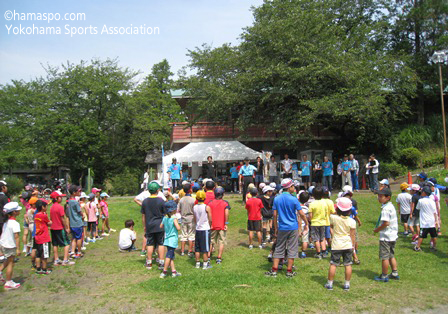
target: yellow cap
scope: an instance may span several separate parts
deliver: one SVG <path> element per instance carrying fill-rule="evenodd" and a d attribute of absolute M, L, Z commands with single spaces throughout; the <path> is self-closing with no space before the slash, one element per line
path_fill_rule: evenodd
<path fill-rule="evenodd" d="M 400 185 L 400 188 L 402 191 L 407 189 L 409 187 L 408 183 L 404 182 Z"/>
<path fill-rule="evenodd" d="M 206 193 L 202 190 L 198 191 L 196 194 L 196 198 L 199 202 L 203 202 L 204 201 L 206 197 Z"/>
<path fill-rule="evenodd" d="M 31 204 L 35 204 L 37 202 L 38 198 L 36 197 L 31 197 L 28 203 Z"/>

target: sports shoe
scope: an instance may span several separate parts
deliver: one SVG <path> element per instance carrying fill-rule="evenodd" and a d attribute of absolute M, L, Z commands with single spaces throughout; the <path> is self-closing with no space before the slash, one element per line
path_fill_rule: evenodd
<path fill-rule="evenodd" d="M 394 276 L 392 273 L 388 275 L 389 279 L 398 280 L 400 279 L 400 276 L 398 275 Z"/>
<path fill-rule="evenodd" d="M 6 282 L 4 286 L 5 290 L 11 290 L 20 288 L 21 285 L 19 283 L 15 283 L 15 282 L 11 280 L 7 282 Z"/>
<path fill-rule="evenodd" d="M 101 236 L 103 237 L 111 235 L 107 233 L 102 233 Z"/>
<path fill-rule="evenodd" d="M 299 258 L 306 258 L 307 256 L 305 252 L 301 252 L 299 256 Z"/>
<path fill-rule="evenodd" d="M 296 272 L 288 271 L 286 273 L 286 277 L 288 278 L 292 278 L 298 274 Z"/>
<path fill-rule="evenodd" d="M 356 259 L 356 261 L 355 259 L 353 263 L 356 265 L 360 265 L 360 263 L 361 263 L 359 259 Z"/>
<path fill-rule="evenodd" d="M 314 244 L 310 243 L 309 246 L 310 249 L 314 249 L 315 248 Z"/>
<path fill-rule="evenodd" d="M 273 277 L 277 277 L 277 272 L 276 272 L 271 269 L 272 270 L 270 270 L 266 272 L 265 271 L 265 276 Z"/>
<path fill-rule="evenodd" d="M 55 260 L 53 263 L 54 266 L 57 266 L 62 265 L 62 261 L 58 259 L 59 260 Z"/>
<path fill-rule="evenodd" d="M 349 291 L 350 289 L 350 285 L 344 285 L 343 288 L 344 291 Z"/>
<path fill-rule="evenodd" d="M 181 251 L 180 256 L 185 256 L 185 254 L 186 253 L 182 252 Z"/>
<path fill-rule="evenodd" d="M 44 271 L 43 269 L 40 274 L 44 275 L 48 275 L 52 273 L 52 270 L 51 269 L 48 269 Z"/>
<path fill-rule="evenodd" d="M 322 259 L 322 253 L 316 253 L 314 256 L 315 258 Z"/>
<path fill-rule="evenodd" d="M 83 246 L 88 245 L 89 245 L 88 241 L 84 241 Z"/>
<path fill-rule="evenodd" d="M 412 238 L 412 240 L 413 242 L 417 240 L 418 238 L 418 234 L 415 234 Z"/>
<path fill-rule="evenodd" d="M 84 245 L 82 248 L 81 246 L 81 251 L 85 251 L 86 249 L 86 247 Z"/>
<path fill-rule="evenodd" d="M 43 270 L 36 270 L 36 272 L 35 273 L 39 275 L 43 274 Z"/>
<path fill-rule="evenodd" d="M 182 274 L 178 272 L 174 273 L 173 272 L 171 276 L 174 277 L 182 276 Z"/>
<path fill-rule="evenodd" d="M 192 252 L 188 252 L 188 255 L 190 258 L 194 257 L 194 253 Z"/>
<path fill-rule="evenodd" d="M 140 254 L 140 256 L 143 256 L 141 257 L 146 256 L 146 250 L 142 250 Z"/>
<path fill-rule="evenodd" d="M 253 245 L 249 245 L 249 249 L 253 249 Z"/>
<path fill-rule="evenodd" d="M 259 245 L 259 249 L 263 249 L 263 245 Z"/>
<path fill-rule="evenodd" d="M 151 263 L 147 261 L 145 264 L 145 266 L 147 270 L 151 270 L 152 268 L 152 263 Z"/>
<path fill-rule="evenodd" d="M 96 240 L 95 239 L 91 239 L 90 242 L 91 243 L 96 243 Z"/>
<path fill-rule="evenodd" d="M 221 264 L 222 263 L 222 259 L 218 258 L 217 257 L 216 262 L 217 264 Z"/>
<path fill-rule="evenodd" d="M 327 258 L 328 256 L 328 252 L 324 251 L 322 254 L 322 258 Z"/>
<path fill-rule="evenodd" d="M 201 267 L 201 263 L 200 262 L 196 262 L 195 268 L 198 269 Z"/>
<path fill-rule="evenodd" d="M 384 277 L 381 275 L 374 277 L 375 282 L 376 281 L 385 282 L 389 282 L 389 278 L 388 276 Z"/>
<path fill-rule="evenodd" d="M 97 240 L 102 240 L 103 238 L 104 237 L 99 237 L 101 236 L 94 238 Z"/>
<path fill-rule="evenodd" d="M 269 263 L 270 262 L 274 262 L 273 261 L 272 253 L 270 253 L 267 258 L 268 258 Z"/>
<path fill-rule="evenodd" d="M 212 268 L 212 265 L 210 265 L 210 262 L 206 262 L 205 264 L 204 262 L 203 268 L 204 270 Z"/>
<path fill-rule="evenodd" d="M 67 260 L 66 260 L 62 262 L 62 266 L 70 266 L 75 265 L 75 262 Z"/>
<path fill-rule="evenodd" d="M 159 278 L 163 279 L 163 278 L 167 277 L 167 274 L 163 272 L 162 272 L 159 277 Z"/>
<path fill-rule="evenodd" d="M 327 282 L 324 286 L 326 289 L 332 291 L 333 289 L 333 285 L 332 285 L 328 283 Z"/>
<path fill-rule="evenodd" d="M 116 232 L 116 230 L 114 229 L 110 229 L 110 232 Z"/>
<path fill-rule="evenodd" d="M 419 252 L 421 252 L 422 251 L 420 247 L 416 246 L 414 247 L 414 251 Z"/>

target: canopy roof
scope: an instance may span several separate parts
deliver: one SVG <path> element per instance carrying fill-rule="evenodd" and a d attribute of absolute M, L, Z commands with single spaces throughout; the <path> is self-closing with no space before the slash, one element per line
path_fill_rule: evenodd
<path fill-rule="evenodd" d="M 167 165 L 171 163 L 173 157 L 177 158 L 177 162 L 206 162 L 208 156 L 212 156 L 214 161 L 239 161 L 247 157 L 252 160 L 256 159 L 258 156 L 262 157 L 262 153 L 256 151 L 244 145 L 238 141 L 216 141 L 214 142 L 196 142 L 190 143 L 181 149 L 164 157 L 164 163 Z"/>

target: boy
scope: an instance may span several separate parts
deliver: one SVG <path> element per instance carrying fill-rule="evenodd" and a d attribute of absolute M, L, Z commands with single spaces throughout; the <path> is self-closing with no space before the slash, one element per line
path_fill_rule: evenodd
<path fill-rule="evenodd" d="M 148 185 L 148 189 L 150 196 L 143 201 L 141 209 L 142 221 L 147 241 L 146 245 L 147 253 L 147 258 L 145 266 L 148 270 L 152 270 L 152 255 L 155 247 L 158 246 L 159 270 L 162 270 L 164 266 L 164 262 L 163 257 L 165 249 L 163 245 L 164 237 L 164 232 L 160 227 L 165 211 L 165 201 L 161 198 L 157 196 L 161 187 L 157 182 L 153 181 Z"/>
<path fill-rule="evenodd" d="M 348 156 L 346 153 L 344 156 L 344 160 L 341 165 L 342 169 L 342 186 L 344 186 L 347 184 L 352 187 L 353 187 L 351 177 L 351 172 L 352 164 L 350 160 L 348 160 Z"/>
<path fill-rule="evenodd" d="M 14 260 L 16 256 L 20 256 L 20 224 L 16 220 L 16 218 L 20 213 L 21 208 L 17 202 L 10 202 L 3 205 L 2 203 L 2 214 L 4 214 L 5 221 L 3 225 L 2 233 L 0 237 L 0 250 L 6 261 L 0 264 L 0 284 L 5 283 L 4 288 L 8 290 L 16 289 L 20 287 L 20 283 L 15 283 L 12 279 L 14 264 Z M 6 268 L 6 281 L 3 277 L 3 272 Z"/>
<path fill-rule="evenodd" d="M 196 193 L 196 200 L 199 202 L 193 207 L 194 215 L 194 222 L 196 226 L 195 245 L 195 251 L 196 267 L 198 270 L 201 266 L 200 261 L 200 255 L 202 252 L 203 260 L 203 270 L 207 269 L 212 268 L 208 259 L 208 254 L 210 251 L 210 223 L 212 222 L 211 213 L 210 207 L 205 204 L 204 203 L 206 196 L 204 191 L 201 190 Z"/>
<path fill-rule="evenodd" d="M 410 232 L 409 231 L 408 222 L 410 215 L 412 196 L 411 194 L 407 193 L 407 189 L 409 188 L 408 184 L 404 181 L 400 186 L 401 193 L 397 196 L 396 202 L 398 206 L 400 213 L 401 222 L 402 222 L 404 227 L 404 231 L 403 235 L 408 236 Z"/>
<path fill-rule="evenodd" d="M 328 211 L 326 219 L 325 230 L 325 238 L 327 242 L 328 245 L 327 250 L 327 254 L 330 249 L 331 245 L 331 238 L 330 215 L 336 214 L 335 207 L 333 202 L 330 198 L 330 194 L 329 189 L 325 186 L 322 187 L 323 193 L 323 195 L 322 200 L 326 202 Z"/>
<path fill-rule="evenodd" d="M 131 219 L 125 221 L 125 228 L 120 231 L 119 237 L 119 241 L 118 245 L 119 247 L 119 251 L 123 253 L 126 252 L 130 252 L 134 250 L 135 250 L 135 248 L 134 244 L 136 240 L 136 233 L 134 230 L 134 221 Z"/>
<path fill-rule="evenodd" d="M 211 237 L 212 245 L 215 249 L 219 244 L 218 251 L 218 255 L 216 261 L 217 264 L 221 264 L 224 247 L 227 243 L 226 238 L 227 227 L 229 215 L 229 211 L 231 208 L 228 202 L 222 199 L 225 192 L 224 188 L 218 186 L 214 191 L 215 195 L 215 199 L 211 201 L 208 205 L 210 207 L 212 223 L 211 226 Z"/>
<path fill-rule="evenodd" d="M 47 260 L 50 256 L 50 244 L 51 240 L 48 227 L 52 225 L 52 221 L 50 221 L 46 212 L 47 208 L 47 202 L 44 200 L 38 200 L 36 203 L 35 228 L 36 232 L 35 233 L 34 247 L 36 250 L 36 266 L 37 270 L 36 273 L 42 275 L 47 275 L 53 272 L 49 269 L 47 269 Z"/>
<path fill-rule="evenodd" d="M 54 253 L 54 265 L 61 265 L 65 266 L 74 265 L 74 262 L 69 261 L 69 252 L 70 242 L 68 236 L 70 232 L 69 224 L 68 224 L 64 209 L 60 203 L 62 202 L 62 197 L 66 195 L 58 191 L 53 191 L 50 196 L 53 202 L 53 204 L 50 209 L 50 218 L 52 222 L 51 228 L 51 235 Z M 59 247 L 63 247 L 64 253 L 63 261 L 59 260 L 58 249 Z"/>
<path fill-rule="evenodd" d="M 330 161 L 329 160 L 327 156 L 324 156 L 324 162 L 322 163 L 323 173 L 323 186 L 325 186 L 330 190 L 328 191 L 332 191 L 332 185 L 333 167 L 333 163 Z"/>
<path fill-rule="evenodd" d="M 215 182 L 211 180 L 207 180 L 205 184 L 205 190 L 206 198 L 204 202 L 207 206 L 208 204 L 208 203 L 214 199 L 215 199 L 214 188 L 215 190 Z"/>
<path fill-rule="evenodd" d="M 298 196 L 302 211 L 305 215 L 309 225 L 309 209 L 307 205 L 306 205 L 308 202 L 310 197 L 308 192 L 304 191 L 300 191 Z M 308 247 L 309 239 L 309 232 L 306 233 L 302 233 L 301 239 L 302 243 L 302 251 L 299 257 L 302 258 L 307 258 L 306 251 Z M 299 216 L 299 223 L 301 223 L 301 228 L 304 229 L 306 224 L 304 220 L 303 222 Z"/>
<path fill-rule="evenodd" d="M 325 226 L 327 222 L 327 218 L 329 210 L 327 202 L 324 200 L 322 200 L 323 194 L 322 186 L 321 188 L 320 186 L 313 189 L 312 194 L 315 199 L 309 206 L 309 215 L 311 222 L 311 235 L 312 239 L 315 243 L 316 251 L 315 257 L 321 259 L 327 257 L 325 235 Z"/>
<path fill-rule="evenodd" d="M 378 195 L 378 200 L 382 205 L 381 214 L 378 221 L 377 226 L 374 230 L 374 233 L 380 233 L 379 244 L 379 256 L 382 261 L 382 274 L 373 278 L 377 281 L 386 282 L 390 279 L 399 280 L 396 257 L 394 257 L 396 240 L 398 237 L 398 222 L 396 212 L 391 200 L 392 193 L 389 188 L 385 188 L 376 192 Z M 392 274 L 388 275 L 389 266 L 392 268 Z"/>
<path fill-rule="evenodd" d="M 270 241 L 270 234 L 272 226 L 272 219 L 273 215 L 272 206 L 272 194 L 275 189 L 268 185 L 262 188 L 263 195 L 259 196 L 261 200 L 263 205 L 262 214 L 262 241 L 263 245 Z"/>
<path fill-rule="evenodd" d="M 412 240 L 412 244 L 416 245 L 417 244 L 417 240 L 420 233 L 420 222 L 419 215 L 420 217 L 420 212 L 416 207 L 419 201 L 420 197 L 420 186 L 417 184 L 412 184 L 410 188 L 408 188 L 408 190 L 410 189 L 410 192 L 412 196 L 411 201 L 411 206 L 410 215 L 408 223 L 408 225 L 413 235 Z"/>
<path fill-rule="evenodd" d="M 165 235 L 164 241 L 163 245 L 167 248 L 163 271 L 160 275 L 160 278 L 165 278 L 167 275 L 168 267 L 171 267 L 172 277 L 182 276 L 180 275 L 182 274 L 176 271 L 174 262 L 175 256 L 175 250 L 178 246 L 178 232 L 181 229 L 177 219 L 175 217 L 175 213 L 177 209 L 177 203 L 172 200 L 165 203 L 166 211 L 166 215 L 163 219 L 160 228 L 164 229 Z"/>
<path fill-rule="evenodd" d="M 428 186 L 423 186 L 421 196 L 417 205 L 417 209 L 420 210 L 420 233 L 419 237 L 418 242 L 414 249 L 415 251 L 420 252 L 421 250 L 420 246 L 429 233 L 431 237 L 431 241 L 433 244 L 431 248 L 434 251 L 436 251 L 437 230 L 438 226 L 438 220 L 435 201 L 430 197 L 431 193 L 431 188 Z"/>
<path fill-rule="evenodd" d="M 73 258 L 80 258 L 84 255 L 81 252 L 82 243 L 83 229 L 84 224 L 83 221 L 83 217 L 80 205 L 76 200 L 75 197 L 80 195 L 80 189 L 77 185 L 72 185 L 69 190 L 70 196 L 69 200 L 67 204 L 67 212 L 69 220 L 69 224 L 72 236 L 72 241 L 71 254 Z"/>
<path fill-rule="evenodd" d="M 261 227 L 262 223 L 261 210 L 264 207 L 261 199 L 257 198 L 258 190 L 255 188 L 250 189 L 251 198 L 247 200 L 245 207 L 248 212 L 248 225 L 247 223 L 249 234 L 249 249 L 253 249 L 253 232 L 255 231 L 257 235 L 260 250 L 263 248 L 262 243 L 262 238 Z"/>
<path fill-rule="evenodd" d="M 193 257 L 193 253 L 195 237 L 195 227 L 193 223 L 194 216 L 193 209 L 195 203 L 195 199 L 191 196 L 191 185 L 186 183 L 183 187 L 183 191 L 185 192 L 185 196 L 180 199 L 178 206 L 178 212 L 180 213 L 182 222 L 181 227 L 181 256 L 184 256 L 185 247 L 187 242 L 189 247 L 188 254 L 189 257 Z"/>

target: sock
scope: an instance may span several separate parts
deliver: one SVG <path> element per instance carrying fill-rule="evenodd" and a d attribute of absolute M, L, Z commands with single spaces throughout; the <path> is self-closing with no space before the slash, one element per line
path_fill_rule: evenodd
<path fill-rule="evenodd" d="M 329 280 L 327 281 L 328 285 L 333 285 L 333 280 Z"/>
<path fill-rule="evenodd" d="M 278 268 L 276 268 L 272 267 L 272 272 L 277 272 Z"/>
<path fill-rule="evenodd" d="M 41 271 L 42 269 L 43 268 L 37 267 L 37 271 Z"/>
<path fill-rule="evenodd" d="M 350 281 L 347 281 L 346 279 L 345 284 L 346 286 L 350 286 Z"/>
<path fill-rule="evenodd" d="M 152 259 L 147 260 L 149 259 L 146 260 L 146 261 L 148 264 L 152 264 Z"/>
<path fill-rule="evenodd" d="M 398 274 L 398 270 L 392 270 L 392 274 L 393 276 L 397 276 Z"/>
<path fill-rule="evenodd" d="M 175 271 L 172 271 L 172 274 L 175 274 L 173 275 L 177 274 L 177 271 L 173 270 Z"/>
<path fill-rule="evenodd" d="M 384 278 L 388 277 L 388 274 L 382 274 L 381 277 Z"/>

